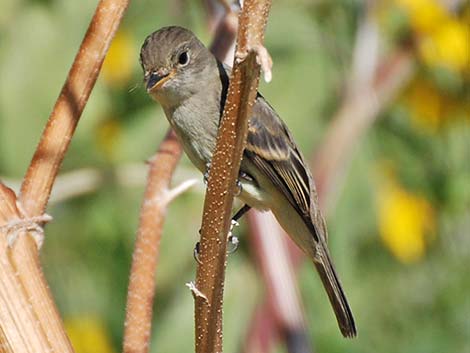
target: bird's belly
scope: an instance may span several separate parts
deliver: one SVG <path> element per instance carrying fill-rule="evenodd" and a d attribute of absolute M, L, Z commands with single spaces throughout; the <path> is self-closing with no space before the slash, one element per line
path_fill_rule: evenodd
<path fill-rule="evenodd" d="M 190 160 L 193 164 L 197 168 L 203 173 L 206 173 L 207 165 L 209 162 L 210 164 L 210 158 L 204 158 L 206 157 L 204 154 L 200 153 L 200 151 L 195 148 L 188 142 L 183 142 L 183 148 L 186 154 Z"/>
<path fill-rule="evenodd" d="M 308 256 L 313 259 L 315 248 L 315 244 L 314 239 L 301 217 L 284 196 L 276 191 L 272 190 L 269 194 L 258 186 L 251 183 L 242 182 L 243 190 L 239 197 L 241 201 L 256 209 L 263 211 L 271 210 L 281 226 L 299 248 Z"/>
<path fill-rule="evenodd" d="M 265 211 L 270 209 L 269 203 L 267 199 L 269 196 L 262 190 L 258 186 L 253 184 L 253 183 L 240 180 L 242 188 L 242 190 L 238 198 L 244 203 L 258 210 Z"/>
<path fill-rule="evenodd" d="M 294 208 L 290 204 L 286 199 L 284 204 L 280 203 L 275 206 L 271 209 L 277 220 L 281 226 L 294 242 L 309 258 L 314 259 L 315 253 L 315 243 L 314 238 L 305 224 L 302 218 Z"/>
<path fill-rule="evenodd" d="M 185 153 L 193 164 L 197 168 L 203 173 L 206 173 L 207 166 L 211 159 L 211 155 L 212 147 L 210 141 L 200 138 L 190 135 L 176 124 L 171 124 L 181 142 Z"/>
<path fill-rule="evenodd" d="M 242 192 L 239 199 L 257 210 L 271 210 L 281 226 L 291 238 L 309 257 L 313 257 L 315 246 L 314 238 L 305 224 L 302 218 L 282 193 L 277 189 L 269 178 L 251 164 L 249 160 L 243 159 L 241 170 L 249 174 L 254 179 L 251 182 L 240 178 L 242 185 Z"/>

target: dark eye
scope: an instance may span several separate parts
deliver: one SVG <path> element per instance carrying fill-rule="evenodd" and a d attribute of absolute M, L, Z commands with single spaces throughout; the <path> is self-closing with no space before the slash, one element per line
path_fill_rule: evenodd
<path fill-rule="evenodd" d="M 187 51 L 184 51 L 179 55 L 178 60 L 179 65 L 184 66 L 188 64 L 189 62 L 189 55 Z"/>

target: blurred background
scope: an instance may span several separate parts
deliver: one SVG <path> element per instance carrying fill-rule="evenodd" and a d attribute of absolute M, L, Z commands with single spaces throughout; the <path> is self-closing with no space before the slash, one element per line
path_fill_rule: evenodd
<path fill-rule="evenodd" d="M 274 61 L 273 81 L 259 88 L 290 128 L 305 156 L 317 161 L 329 156 L 323 147 L 327 136 L 334 135 L 334 121 L 347 121 L 347 134 L 355 136 L 330 189 L 334 196 L 327 195 L 330 248 L 356 317 L 360 337 L 354 340 L 342 339 L 324 292 L 310 262 L 299 266 L 298 277 L 310 341 L 316 352 L 470 352 L 470 285 L 468 267 L 470 252 L 470 2 L 453 0 L 381 0 L 370 2 L 355 0 L 274 0 L 265 41 Z M 120 352 L 130 261 L 146 175 L 145 161 L 154 153 L 168 126 L 161 108 L 146 95 L 137 56 L 145 36 L 164 25 L 177 24 L 190 28 L 208 45 L 212 37 L 206 9 L 202 1 L 143 1 L 132 2 L 108 55 L 68 153 L 48 211 L 55 219 L 48 227 L 42 256 L 45 272 L 77 352 Z M 0 178 L 8 185 L 17 188 L 29 162 L 98 1 L 2 0 L 0 7 Z M 184 157 L 178 168 L 175 182 L 195 177 L 200 184 L 171 203 L 162 241 L 157 276 L 152 352 L 176 353 L 194 351 L 193 299 L 184 285 L 196 276 L 192 250 L 198 238 L 204 189 L 201 177 Z M 237 231 L 242 247 L 229 258 L 225 299 L 225 352 L 240 352 L 255 309 L 264 295 L 263 281 L 249 245 L 246 222 Z M 389 94 L 390 99 L 377 99 L 366 124 L 362 124 L 360 102 L 370 91 Z M 405 60 L 407 70 L 395 82 L 386 74 Z M 283 344 L 278 342 L 271 352 L 288 352 Z"/>

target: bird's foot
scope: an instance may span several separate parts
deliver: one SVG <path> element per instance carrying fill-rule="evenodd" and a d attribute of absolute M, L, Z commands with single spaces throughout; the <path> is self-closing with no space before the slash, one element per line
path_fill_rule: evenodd
<path fill-rule="evenodd" d="M 208 181 L 209 175 L 211 164 L 209 161 L 207 164 L 206 162 L 206 170 L 203 176 L 203 180 L 205 185 L 207 185 Z"/>
<path fill-rule="evenodd" d="M 237 187 L 235 194 L 236 197 L 240 196 L 243 191 L 243 186 L 241 180 L 247 181 L 248 182 L 252 182 L 253 180 L 253 178 L 249 175 L 246 173 L 240 170 L 238 178 L 236 181 L 236 189 Z"/>
<path fill-rule="evenodd" d="M 239 241 L 238 237 L 232 234 L 234 227 L 239 226 L 239 224 L 236 220 L 232 219 L 230 229 L 228 235 L 227 247 L 227 251 L 229 254 L 233 253 L 237 250 L 239 245 Z M 193 252 L 193 256 L 197 263 L 201 264 L 200 257 L 199 259 L 200 249 L 200 242 L 196 242 Z M 201 230 L 198 232 L 201 233 Z"/>
<path fill-rule="evenodd" d="M 231 222 L 231 224 L 228 236 L 228 243 L 227 252 L 230 254 L 235 252 L 238 248 L 239 244 L 239 240 L 237 236 L 233 235 L 232 230 L 233 232 L 234 227 L 239 226 L 239 224 L 236 220 L 232 219 Z"/>
<path fill-rule="evenodd" d="M 198 264 L 202 264 L 199 258 L 200 248 L 200 242 L 197 242 L 195 245 L 195 246 L 193 250 L 193 256 L 195 260 Z"/>
<path fill-rule="evenodd" d="M 238 178 L 236 181 L 236 189 L 234 195 L 236 197 L 240 196 L 243 190 L 243 187 L 241 182 Z"/>

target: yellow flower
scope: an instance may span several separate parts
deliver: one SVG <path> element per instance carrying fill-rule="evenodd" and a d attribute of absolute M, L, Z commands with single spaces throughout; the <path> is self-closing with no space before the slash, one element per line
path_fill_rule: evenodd
<path fill-rule="evenodd" d="M 420 130 L 432 133 L 436 133 L 448 123 L 459 117 L 465 117 L 466 106 L 465 101 L 458 97 L 440 90 L 431 80 L 419 76 L 414 79 L 403 93 L 402 100 L 409 110 L 413 125 Z"/>
<path fill-rule="evenodd" d="M 461 22 L 455 19 L 451 19 L 438 28 L 431 34 L 425 38 L 420 42 L 419 49 L 421 55 L 425 63 L 431 66 L 439 66 L 447 68 L 453 71 L 460 72 L 470 69 L 470 25 Z"/>
<path fill-rule="evenodd" d="M 448 14 L 440 2 L 436 0 L 396 0 L 397 4 L 405 11 L 409 18 L 410 24 L 414 31 L 420 34 L 425 34 L 433 31 L 444 21 L 448 18 Z"/>
<path fill-rule="evenodd" d="M 78 316 L 78 317 L 65 320 L 66 330 L 76 353 L 115 353 L 110 340 L 109 335 L 101 320 L 95 316 Z"/>
<path fill-rule="evenodd" d="M 102 70 L 103 78 L 107 84 L 113 87 L 121 87 L 127 83 L 132 76 L 133 66 L 136 59 L 136 55 L 133 38 L 131 37 L 130 33 L 125 30 L 119 30 L 113 40 L 103 64 Z"/>
<path fill-rule="evenodd" d="M 441 98 L 440 93 L 430 81 L 418 78 L 411 83 L 409 87 L 405 92 L 404 99 L 411 112 L 411 116 L 413 121 L 418 127 L 422 127 L 431 132 L 437 132 L 441 124 L 443 119 Z"/>
<path fill-rule="evenodd" d="M 426 199 L 403 189 L 396 181 L 389 180 L 379 187 L 378 203 L 379 229 L 381 238 L 384 244 L 399 261 L 407 264 L 415 262 L 421 259 L 425 254 L 427 238 L 431 233 L 434 227 L 433 209 Z"/>
<path fill-rule="evenodd" d="M 398 6 L 407 14 L 411 27 L 419 39 L 418 46 L 420 55 L 427 65 L 444 67 L 455 72 L 462 72 L 470 69 L 470 27 L 466 18 L 468 16 L 465 11 L 460 19 L 444 8 L 441 1 L 435 0 L 395 0 Z"/>

